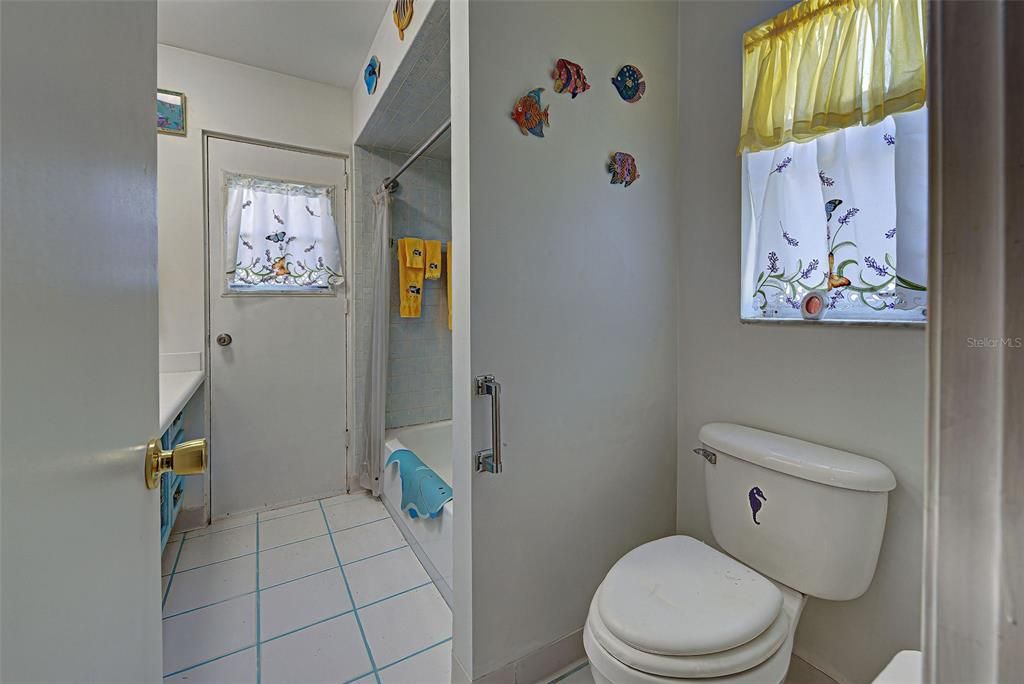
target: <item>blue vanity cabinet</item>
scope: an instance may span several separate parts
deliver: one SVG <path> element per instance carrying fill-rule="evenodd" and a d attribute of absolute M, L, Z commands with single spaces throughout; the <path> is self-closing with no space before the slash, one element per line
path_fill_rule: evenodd
<path fill-rule="evenodd" d="M 161 475 L 160 492 L 160 542 L 162 551 L 166 544 L 181 506 L 184 492 L 184 482 L 182 477 L 172 472 Z M 179 413 L 161 438 L 162 448 L 166 450 L 171 450 L 185 439 L 183 414 Z"/>

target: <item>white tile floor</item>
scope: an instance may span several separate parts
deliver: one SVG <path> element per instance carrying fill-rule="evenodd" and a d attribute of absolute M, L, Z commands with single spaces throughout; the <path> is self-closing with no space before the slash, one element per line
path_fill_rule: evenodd
<path fill-rule="evenodd" d="M 451 664 L 451 613 L 381 503 L 359 493 L 216 522 L 206 529 L 172 537 L 163 555 L 163 607 L 164 675 L 167 682 L 359 682 L 363 684 L 448 684 Z"/>

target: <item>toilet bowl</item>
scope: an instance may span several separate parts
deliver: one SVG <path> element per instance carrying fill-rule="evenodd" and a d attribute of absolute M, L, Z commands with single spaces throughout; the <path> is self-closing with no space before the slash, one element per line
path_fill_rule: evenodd
<path fill-rule="evenodd" d="M 895 477 L 882 463 L 861 456 L 738 425 L 715 423 L 702 427 L 699 454 L 705 458 L 705 482 L 712 531 L 724 553 L 689 536 L 677 535 L 656 540 L 631 550 L 612 567 L 593 596 L 584 630 L 584 645 L 597 684 L 665 684 L 703 680 L 717 684 L 781 684 L 787 675 L 797 623 L 808 595 L 834 600 L 849 600 L 864 594 L 873 576 L 884 530 L 888 491 L 895 487 Z"/>
<path fill-rule="evenodd" d="M 713 678 L 716 684 L 777 684 L 784 680 L 792 651 L 793 635 L 806 598 L 800 593 L 776 583 L 701 542 L 683 535 L 661 539 L 634 549 L 619 562 L 595 593 L 584 629 L 584 644 L 596 682 L 665 684 Z"/>

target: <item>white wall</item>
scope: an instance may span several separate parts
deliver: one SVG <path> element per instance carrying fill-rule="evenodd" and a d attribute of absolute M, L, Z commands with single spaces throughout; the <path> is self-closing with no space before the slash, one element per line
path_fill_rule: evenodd
<path fill-rule="evenodd" d="M 678 530 L 711 541 L 704 495 L 703 460 L 693 454 L 701 424 L 711 421 L 731 421 L 791 435 L 869 456 L 885 462 L 895 473 L 899 485 L 891 495 L 888 522 L 877 573 L 866 596 L 842 604 L 811 599 L 799 625 L 795 652 L 841 681 L 869 682 L 897 650 L 920 647 L 922 500 L 925 428 L 926 341 L 924 330 L 740 324 L 739 320 L 740 208 L 740 167 L 735 153 L 740 123 L 742 32 L 790 5 L 788 1 L 682 2 L 679 15 L 679 244 L 679 401 Z"/>
<path fill-rule="evenodd" d="M 453 339 L 456 499 L 455 653 L 462 668 L 475 679 L 502 668 L 502 680 L 537 681 L 560 658 L 583 655 L 578 638 L 594 591 L 612 564 L 630 548 L 674 531 L 676 432 L 676 217 L 675 212 L 676 4 L 664 2 L 517 2 L 470 2 L 467 23 L 462 3 L 452 5 L 452 148 L 455 335 Z M 472 418 L 474 447 L 480 449 L 490 440 L 488 401 L 470 397 L 470 376 L 493 372 L 502 383 L 504 471 L 501 475 L 471 475 L 468 433 Z M 517 99 L 533 87 L 543 87 L 551 123 L 543 139 L 522 136 L 509 115 Z M 563 56 L 583 65 L 592 88 L 575 99 L 552 91 L 551 68 Z M 647 79 L 647 93 L 638 104 L 623 103 L 609 81 L 624 63 L 637 63 Z M 632 152 L 638 161 L 640 180 L 630 188 L 611 184 L 605 166 L 613 150 Z M 505 666 L 568 636 L 557 653 L 511 672 Z M 471 508 L 471 530 L 463 528 Z"/>
<path fill-rule="evenodd" d="M 188 137 L 158 135 L 159 215 L 160 340 L 162 353 L 197 352 L 204 348 L 204 258 L 202 136 L 203 129 L 346 153 L 352 152 L 351 91 L 160 44 L 158 48 L 158 87 L 184 92 L 187 98 Z"/>
<path fill-rule="evenodd" d="M 394 0 L 379 0 L 390 6 L 378 28 L 373 41 L 357 74 L 353 74 L 352 101 L 352 129 L 354 133 L 353 139 L 357 139 L 371 116 L 384 93 L 391 85 L 395 74 L 436 0 L 419 0 L 414 3 L 413 17 L 408 28 L 404 32 L 404 39 L 400 40 L 390 7 L 394 6 Z M 363 70 L 373 54 L 377 56 L 381 64 L 377 87 L 373 94 L 368 94 L 363 79 Z"/>

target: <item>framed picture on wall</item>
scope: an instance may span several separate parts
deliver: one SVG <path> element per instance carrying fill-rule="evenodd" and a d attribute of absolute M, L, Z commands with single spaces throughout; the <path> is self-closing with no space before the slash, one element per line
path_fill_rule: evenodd
<path fill-rule="evenodd" d="M 181 136 L 187 136 L 186 96 L 180 92 L 158 89 L 157 94 L 157 129 L 159 133 Z"/>

